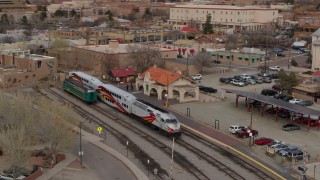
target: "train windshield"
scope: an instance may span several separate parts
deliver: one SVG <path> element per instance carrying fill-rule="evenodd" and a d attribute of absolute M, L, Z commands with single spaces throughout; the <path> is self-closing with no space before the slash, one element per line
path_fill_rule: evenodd
<path fill-rule="evenodd" d="M 179 122 L 175 119 L 166 119 L 166 122 L 172 124 L 177 124 Z"/>

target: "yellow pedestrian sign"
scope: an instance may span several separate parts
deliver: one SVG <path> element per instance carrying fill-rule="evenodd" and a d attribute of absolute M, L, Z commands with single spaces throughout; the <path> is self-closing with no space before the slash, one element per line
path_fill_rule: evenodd
<path fill-rule="evenodd" d="M 102 127 L 98 127 L 97 130 L 100 134 L 103 129 L 102 128 Z"/>

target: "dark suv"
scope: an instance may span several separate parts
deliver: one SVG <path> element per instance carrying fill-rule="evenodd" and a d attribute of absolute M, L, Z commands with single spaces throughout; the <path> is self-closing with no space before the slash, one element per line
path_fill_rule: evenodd
<path fill-rule="evenodd" d="M 261 92 L 262 95 L 269 96 L 273 96 L 277 94 L 277 91 L 270 89 L 263 89 Z"/>
<path fill-rule="evenodd" d="M 300 150 L 295 150 L 297 151 L 288 152 L 287 157 L 288 160 L 292 161 L 292 159 L 296 160 L 294 161 L 303 160 L 304 156 L 304 152 Z M 306 152 L 305 157 L 306 158 L 309 160 L 310 158 L 310 154 Z"/>

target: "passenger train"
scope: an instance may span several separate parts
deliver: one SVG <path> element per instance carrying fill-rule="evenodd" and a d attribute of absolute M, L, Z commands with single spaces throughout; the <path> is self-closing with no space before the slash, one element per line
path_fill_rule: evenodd
<path fill-rule="evenodd" d="M 99 99 L 103 102 L 113 107 L 118 109 L 122 112 L 134 117 L 158 129 L 166 132 L 172 134 L 181 135 L 181 131 L 180 124 L 176 117 L 173 114 L 153 105 L 142 100 L 138 100 L 135 96 L 119 88 L 112 85 L 103 83 L 98 79 L 82 72 L 70 72 L 69 77 L 82 82 L 86 86 L 96 90 Z"/>

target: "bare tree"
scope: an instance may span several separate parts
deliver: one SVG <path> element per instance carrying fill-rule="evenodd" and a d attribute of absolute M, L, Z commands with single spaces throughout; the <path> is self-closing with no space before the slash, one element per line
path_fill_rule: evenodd
<path fill-rule="evenodd" d="M 156 48 L 149 46 L 134 44 L 135 45 L 130 45 L 127 47 L 127 51 L 129 52 L 131 58 L 134 60 L 137 67 L 137 72 L 140 73 L 146 70 L 152 66 L 155 65 L 160 65 L 164 62 L 161 61 L 161 55 L 160 51 Z"/>
<path fill-rule="evenodd" d="M 210 55 L 204 52 L 201 52 L 199 53 L 194 57 L 195 61 L 195 65 L 200 68 L 200 73 L 204 72 L 203 71 L 203 67 L 209 67 L 210 65 Z"/>
<path fill-rule="evenodd" d="M 105 53 L 105 55 L 102 60 L 101 63 L 102 67 L 102 71 L 103 75 L 105 71 L 106 74 L 110 74 L 108 73 L 113 69 L 117 67 L 119 67 L 119 59 L 117 59 L 115 55 L 107 53 Z"/>
<path fill-rule="evenodd" d="M 4 157 L 6 158 L 7 166 L 12 168 L 14 176 L 22 175 L 17 167 L 23 167 L 27 161 L 31 154 L 30 146 L 35 145 L 39 145 L 44 143 L 48 143 L 50 148 L 53 153 L 64 150 L 68 147 L 72 146 L 73 135 L 72 135 L 67 122 L 73 122 L 74 115 L 67 108 L 61 107 L 61 105 L 54 103 L 45 99 L 35 99 L 32 97 L 20 94 L 8 96 L 1 92 L 0 93 L 0 120 L 1 124 L 0 129 L 0 144 L 4 152 Z"/>

